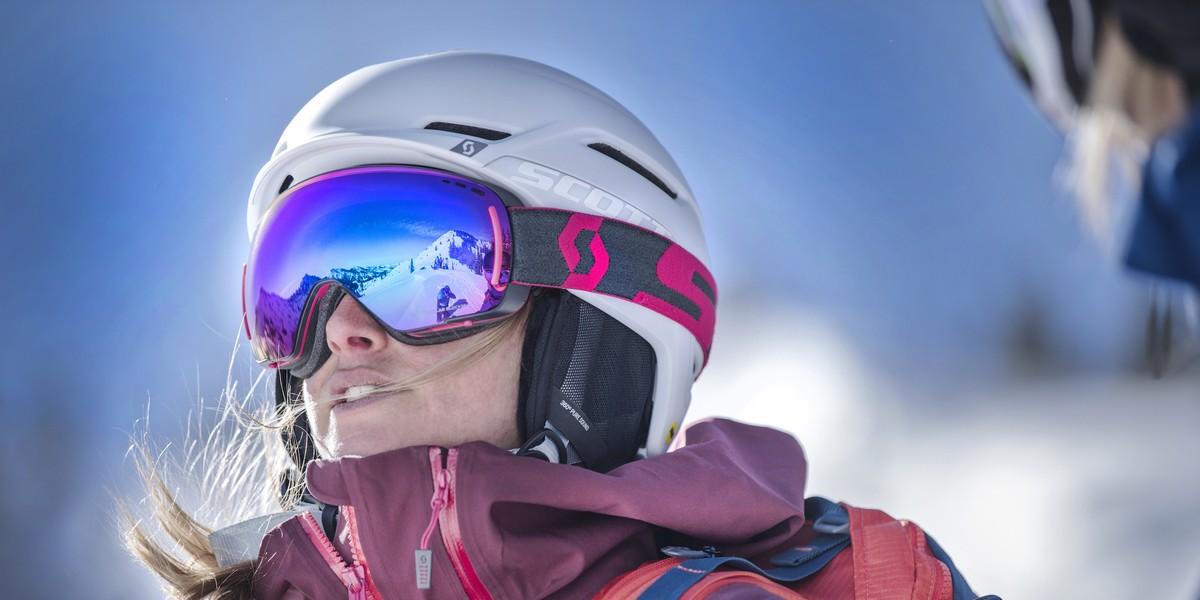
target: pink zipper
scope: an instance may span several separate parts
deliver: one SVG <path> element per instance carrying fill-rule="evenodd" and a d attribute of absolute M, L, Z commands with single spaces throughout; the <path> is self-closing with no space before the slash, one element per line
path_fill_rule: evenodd
<path fill-rule="evenodd" d="M 421 584 L 422 568 L 422 556 L 424 559 L 425 573 L 431 573 L 431 560 L 428 548 L 429 540 L 435 525 L 440 525 L 442 539 L 455 571 L 464 590 L 470 600 L 491 600 L 491 596 L 472 565 L 463 543 L 462 534 L 456 510 L 455 495 L 457 449 L 451 447 L 448 451 L 436 446 L 430 447 L 429 454 L 434 484 L 434 493 L 431 499 L 432 514 L 431 519 L 421 539 L 421 546 L 417 553 L 418 583 Z"/>
<path fill-rule="evenodd" d="M 432 568 L 432 553 L 429 548 L 429 544 L 434 528 L 438 524 L 441 513 L 446 504 L 449 495 L 448 474 L 444 471 L 440 471 L 435 467 L 433 474 L 434 492 L 430 502 L 431 509 L 431 517 L 422 535 L 419 546 L 415 553 L 417 588 L 422 590 L 431 588 Z M 440 463 L 440 453 L 438 447 L 431 447 L 430 452 L 431 459 L 436 464 Z"/>
<path fill-rule="evenodd" d="M 360 555 L 356 550 L 354 564 L 347 565 L 331 542 L 326 536 L 313 515 L 308 512 L 302 512 L 300 516 L 300 521 L 306 534 L 322 555 L 330 569 L 335 573 L 347 588 L 349 600 L 373 600 L 379 596 L 370 594 L 367 584 L 368 580 L 364 564 L 358 560 Z M 355 532 L 351 532 L 352 547 L 354 544 Z"/>
<path fill-rule="evenodd" d="M 362 548 L 355 508 L 350 505 L 340 507 L 341 514 L 347 519 L 349 532 L 349 544 L 355 565 L 361 569 L 366 589 L 366 598 L 369 600 L 382 599 L 382 595 L 374 584 L 370 568 Z"/>

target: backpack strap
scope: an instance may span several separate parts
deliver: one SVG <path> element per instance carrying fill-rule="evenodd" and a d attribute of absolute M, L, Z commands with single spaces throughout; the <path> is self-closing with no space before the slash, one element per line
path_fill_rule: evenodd
<path fill-rule="evenodd" d="M 853 579 L 856 599 L 867 598 L 882 600 L 907 600 L 914 597 L 914 574 L 921 578 L 910 535 L 911 530 L 905 523 L 895 520 L 882 511 L 849 507 L 849 513 L 853 540 Z"/>
<path fill-rule="evenodd" d="M 926 542 L 931 553 L 949 569 L 952 578 L 953 590 L 953 600 L 1001 600 L 998 596 L 992 595 L 977 597 L 951 559 L 933 537 L 926 533 Z"/>
<path fill-rule="evenodd" d="M 729 556 L 725 557 L 707 556 L 683 561 L 665 572 L 639 596 L 639 600 L 676 600 L 689 590 L 693 585 L 719 567 L 726 566 L 755 573 L 777 582 L 791 583 L 805 579 L 822 569 L 839 553 L 850 545 L 849 517 L 845 507 L 819 496 L 805 499 L 805 514 L 813 519 L 817 535 L 807 545 L 791 549 L 770 559 L 776 568 L 764 570 L 745 558 Z"/>
<path fill-rule="evenodd" d="M 812 519 L 817 535 L 806 545 L 790 549 L 769 559 L 775 568 L 763 569 L 745 558 L 733 556 L 716 556 L 713 550 L 672 549 L 668 553 L 687 559 L 667 569 L 639 596 L 639 600 L 677 600 L 702 579 L 721 566 L 760 575 L 778 583 L 795 583 L 811 576 L 826 566 L 844 549 L 852 547 L 854 594 L 857 599 L 883 600 L 938 597 L 956 600 L 973 600 L 977 597 L 943 549 L 917 526 L 908 521 L 895 519 L 883 511 L 850 507 L 819 497 L 805 499 L 805 516 Z M 979 600 L 999 599 L 993 595 Z"/>
<path fill-rule="evenodd" d="M 919 527 L 906 520 L 898 520 L 879 510 L 847 507 L 850 518 L 854 565 L 855 598 L 907 600 L 918 597 L 934 597 L 934 590 L 942 591 L 946 582 L 950 583 L 950 589 L 936 595 L 954 600 L 1000 600 L 995 596 L 977 597 L 943 549 Z"/>

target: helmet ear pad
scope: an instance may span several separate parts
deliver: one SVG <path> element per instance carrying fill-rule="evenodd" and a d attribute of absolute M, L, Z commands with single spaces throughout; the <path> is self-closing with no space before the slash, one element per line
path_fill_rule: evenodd
<path fill-rule="evenodd" d="M 588 469 L 604 472 L 635 459 L 639 449 L 645 445 L 653 402 L 656 362 L 653 348 L 644 338 L 611 316 L 569 292 L 553 289 L 537 289 L 523 344 L 518 403 L 518 429 L 522 439 L 528 440 L 551 426 L 570 442 Z"/>

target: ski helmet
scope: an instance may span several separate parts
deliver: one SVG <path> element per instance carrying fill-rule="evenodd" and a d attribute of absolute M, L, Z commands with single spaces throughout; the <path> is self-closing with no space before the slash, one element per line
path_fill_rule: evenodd
<path fill-rule="evenodd" d="M 291 184 L 340 169 L 373 164 L 403 164 L 450 171 L 505 191 L 529 207 L 554 208 L 620 220 L 655 232 L 707 264 L 708 255 L 698 207 L 681 169 L 646 126 L 615 100 L 594 87 L 562 71 L 534 61 L 504 55 L 451 51 L 392 61 L 361 68 L 330 84 L 304 105 L 286 127 L 270 159 L 257 174 L 249 197 L 247 226 L 251 241 L 276 197 Z M 589 469 L 606 470 L 635 458 L 641 448 L 648 456 L 663 453 L 678 430 L 690 400 L 691 385 L 704 366 L 708 350 L 687 327 L 641 304 L 592 291 L 540 289 L 525 335 L 517 421 L 527 451 L 561 462 L 583 462 Z M 316 457 L 303 416 L 284 438 L 299 466 Z M 295 375 L 279 370 L 276 385 L 277 401 L 285 403 L 294 391 Z M 708 291 L 715 304 L 715 285 Z"/>

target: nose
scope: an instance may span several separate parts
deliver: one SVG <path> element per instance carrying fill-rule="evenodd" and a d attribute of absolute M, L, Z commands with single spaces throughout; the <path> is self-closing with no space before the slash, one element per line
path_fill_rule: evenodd
<path fill-rule="evenodd" d="M 342 355 L 365 354 L 378 351 L 387 345 L 389 336 L 365 309 L 357 299 L 349 295 L 345 295 L 329 318 L 326 324 L 326 339 L 332 353 Z"/>

